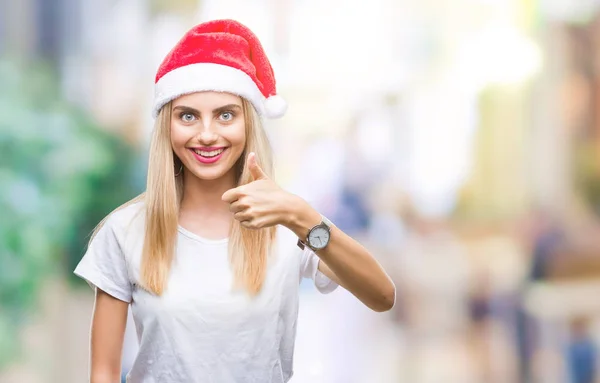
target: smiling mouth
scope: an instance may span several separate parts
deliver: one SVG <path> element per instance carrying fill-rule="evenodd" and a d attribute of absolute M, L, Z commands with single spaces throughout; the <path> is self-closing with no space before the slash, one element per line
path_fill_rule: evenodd
<path fill-rule="evenodd" d="M 221 148 L 206 148 L 202 149 L 196 148 L 188 148 L 197 161 L 203 164 L 212 164 L 216 163 L 223 157 L 224 153 L 227 149 L 227 147 L 223 147 Z"/>
<path fill-rule="evenodd" d="M 213 158 L 221 154 L 226 148 L 222 148 L 215 150 L 207 151 L 196 149 L 191 149 L 193 152 L 202 157 L 207 158 Z"/>

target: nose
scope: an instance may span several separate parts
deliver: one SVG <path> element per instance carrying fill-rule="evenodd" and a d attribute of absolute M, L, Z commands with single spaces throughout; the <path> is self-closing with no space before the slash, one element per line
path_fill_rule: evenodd
<path fill-rule="evenodd" d="M 218 135 L 216 131 L 216 127 L 214 125 L 214 121 L 210 118 L 203 118 L 200 125 L 200 129 L 196 136 L 196 137 L 200 144 L 207 146 L 217 141 Z"/>

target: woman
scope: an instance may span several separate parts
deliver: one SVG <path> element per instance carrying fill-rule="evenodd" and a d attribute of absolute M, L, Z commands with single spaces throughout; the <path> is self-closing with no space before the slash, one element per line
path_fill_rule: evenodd
<path fill-rule="evenodd" d="M 394 304 L 396 287 L 368 251 L 333 225 L 302 199 L 281 189 L 271 178 L 272 154 L 259 117 L 280 117 L 285 111 L 285 103 L 276 93 L 273 70 L 256 36 L 244 26 L 232 20 L 217 20 L 198 25 L 187 33 L 164 59 L 156 76 L 154 113 L 157 118 L 151 145 L 146 193 L 112 212 L 100 225 L 75 272 L 97 289 L 91 331 L 91 382 L 119 382 L 121 352 L 128 305 L 132 308 L 140 345 L 139 353 L 128 376 L 128 382 L 218 382 L 286 382 L 291 378 L 300 277 L 311 277 L 319 291 L 326 293 L 341 285 L 375 311 L 388 311 Z"/>

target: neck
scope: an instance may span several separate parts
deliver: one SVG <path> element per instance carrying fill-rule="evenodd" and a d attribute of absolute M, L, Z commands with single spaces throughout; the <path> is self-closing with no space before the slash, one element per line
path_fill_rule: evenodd
<path fill-rule="evenodd" d="M 230 216 L 229 204 L 221 200 L 222 195 L 228 190 L 236 186 L 235 175 L 233 170 L 219 179 L 211 180 L 203 180 L 196 177 L 187 171 L 184 175 L 183 186 L 183 196 L 180 208 L 180 213 L 191 213 L 197 216 L 220 216 L 225 215 Z"/>

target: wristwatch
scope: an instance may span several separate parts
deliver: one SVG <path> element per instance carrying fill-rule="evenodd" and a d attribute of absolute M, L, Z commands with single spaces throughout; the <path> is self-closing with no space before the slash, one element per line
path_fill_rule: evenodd
<path fill-rule="evenodd" d="M 321 214 L 321 222 L 310 229 L 307 236 L 305 241 L 298 239 L 298 246 L 303 249 L 307 246 L 314 251 L 322 250 L 327 246 L 330 240 L 331 227 L 334 225 L 325 217 Z"/>

